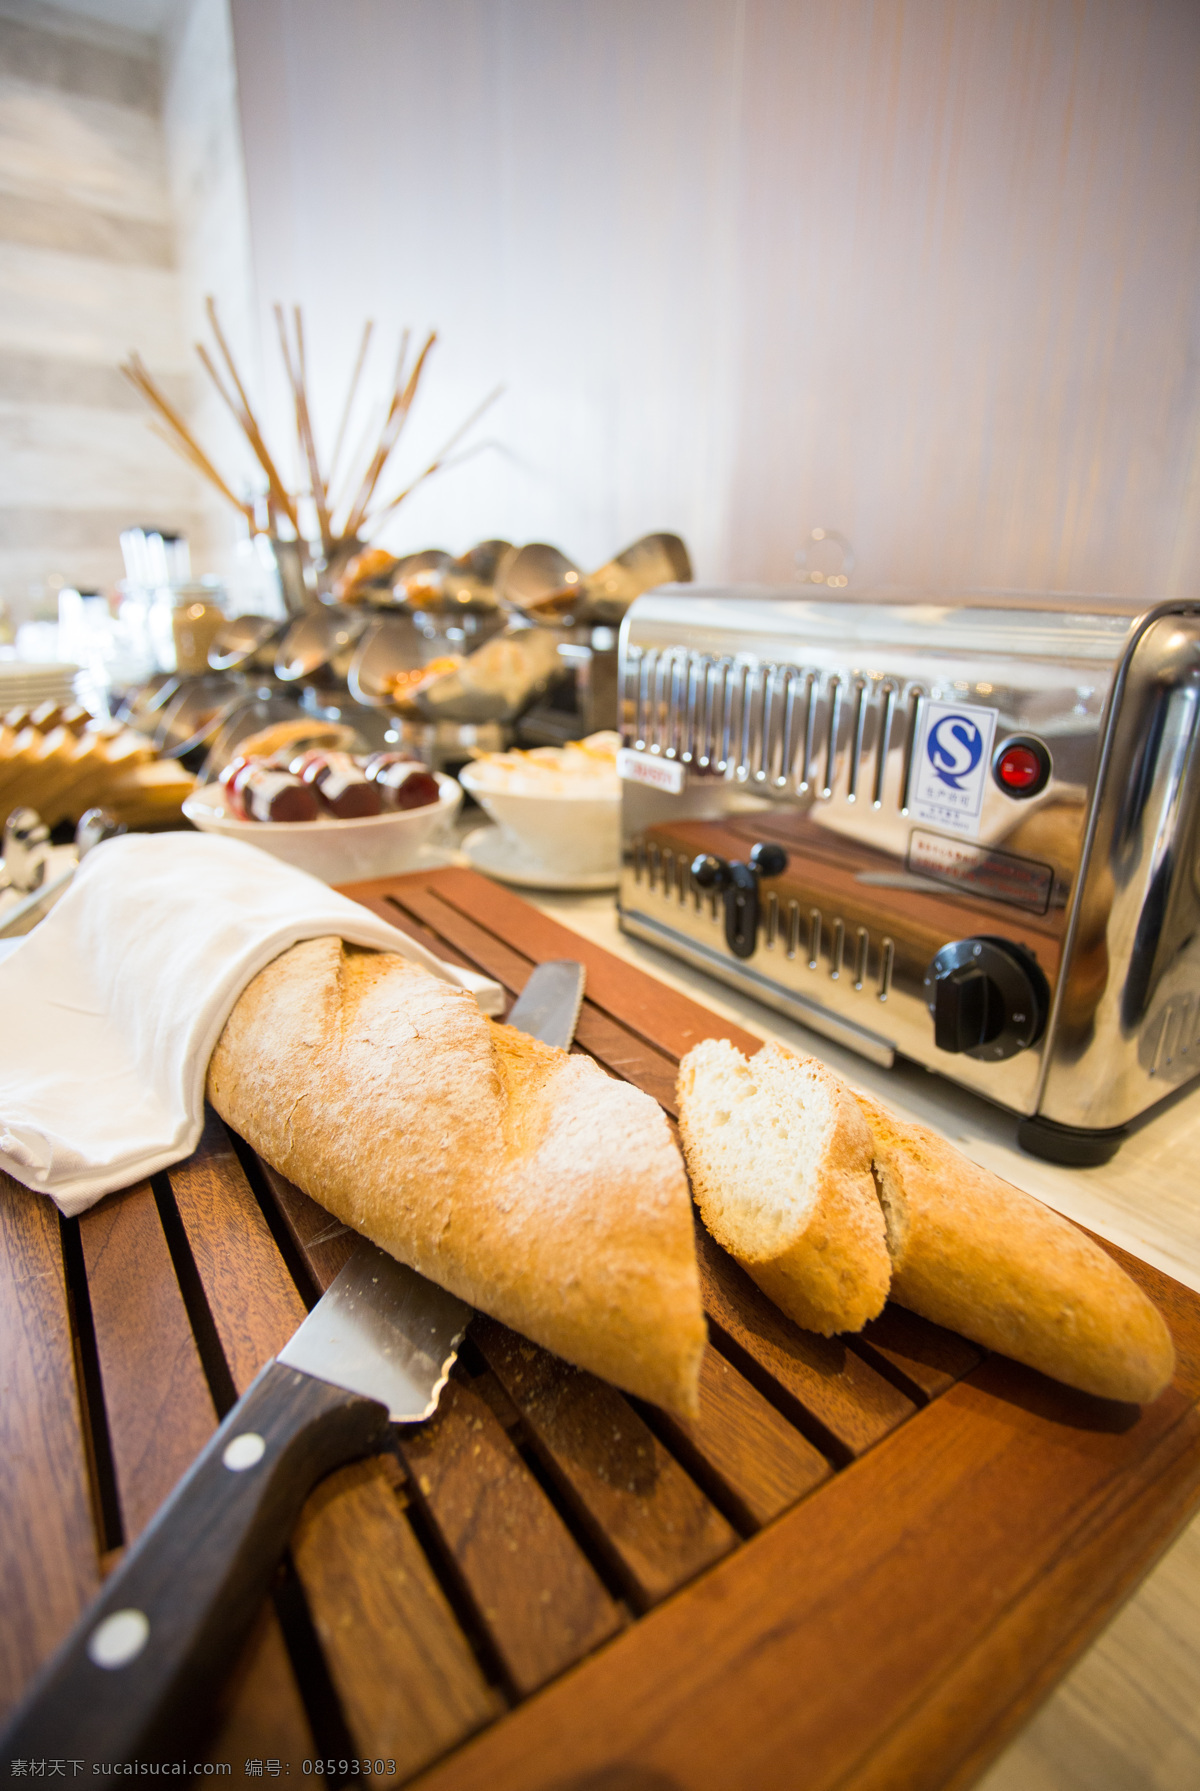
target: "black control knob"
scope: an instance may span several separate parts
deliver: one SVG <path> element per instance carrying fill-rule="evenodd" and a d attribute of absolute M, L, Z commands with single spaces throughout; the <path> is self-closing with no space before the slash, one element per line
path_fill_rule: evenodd
<path fill-rule="evenodd" d="M 728 862 L 719 857 L 711 854 L 703 854 L 696 857 L 691 864 L 691 875 L 695 883 L 703 889 L 723 889 L 730 881 Z"/>
<path fill-rule="evenodd" d="M 776 843 L 760 843 L 753 847 L 749 857 L 749 866 L 762 876 L 771 877 L 782 875 L 787 868 L 788 862 L 787 855 L 783 847 Z"/>
<path fill-rule="evenodd" d="M 936 1047 L 986 1061 L 1000 1061 L 1035 1043 L 1044 1028 L 1049 1001 L 1048 984 L 1032 953 L 1014 941 L 982 936 L 946 944 L 933 959 L 923 980 L 929 1009 L 934 1021 Z"/>
<path fill-rule="evenodd" d="M 753 847 L 747 863 L 740 860 L 727 861 L 713 854 L 700 854 L 691 863 L 691 877 L 700 888 L 718 890 L 723 893 L 725 912 L 725 939 L 731 952 L 742 960 L 751 957 L 756 949 L 760 915 L 759 876 L 778 876 L 787 868 L 786 852 L 777 844 L 759 842 Z"/>

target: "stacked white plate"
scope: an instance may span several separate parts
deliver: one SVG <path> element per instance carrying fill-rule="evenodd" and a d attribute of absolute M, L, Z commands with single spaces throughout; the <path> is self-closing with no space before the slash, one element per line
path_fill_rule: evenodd
<path fill-rule="evenodd" d="M 79 670 L 75 665 L 56 662 L 42 664 L 12 659 L 0 661 L 0 717 L 15 707 L 35 707 L 47 701 L 63 704 L 69 703 L 74 697 L 74 682 Z"/>

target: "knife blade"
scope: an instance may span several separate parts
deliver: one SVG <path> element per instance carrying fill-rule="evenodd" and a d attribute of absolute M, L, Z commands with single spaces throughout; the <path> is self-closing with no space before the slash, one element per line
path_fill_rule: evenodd
<path fill-rule="evenodd" d="M 576 960 L 550 960 L 535 966 L 507 1018 L 507 1023 L 548 1044 L 568 1050 L 573 1040 L 584 993 L 586 978 L 585 966 Z"/>
<path fill-rule="evenodd" d="M 473 1309 L 364 1239 L 282 1351 L 261 1370 L 33 1685 L 0 1736 L 0 1758 L 72 1758 L 117 1764 L 152 1759 L 165 1748 L 178 1758 L 180 1743 L 215 1694 L 270 1585 L 305 1499 L 319 1480 L 342 1464 L 386 1447 L 390 1422 L 415 1422 L 433 1414 Z M 584 967 L 558 961 L 535 968 L 508 1021 L 553 1043 L 570 1044 L 582 997 Z"/>

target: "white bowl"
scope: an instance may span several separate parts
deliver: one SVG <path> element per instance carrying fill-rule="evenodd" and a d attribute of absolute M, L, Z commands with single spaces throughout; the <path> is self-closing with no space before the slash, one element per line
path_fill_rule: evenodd
<path fill-rule="evenodd" d="M 424 807 L 353 820 L 325 817 L 309 822 L 247 822 L 230 814 L 224 789 L 216 781 L 202 786 L 183 802 L 183 813 L 199 830 L 251 842 L 276 857 L 331 884 L 387 876 L 418 867 L 420 849 L 453 820 L 463 796 L 455 779 L 435 773 L 440 793 L 439 801 Z"/>
<path fill-rule="evenodd" d="M 467 765 L 459 773 L 459 781 L 503 831 L 526 853 L 535 866 L 556 874 L 589 876 L 619 867 L 621 793 L 590 790 L 586 780 L 580 780 L 576 790 L 535 794 L 494 787 L 485 765 Z"/>

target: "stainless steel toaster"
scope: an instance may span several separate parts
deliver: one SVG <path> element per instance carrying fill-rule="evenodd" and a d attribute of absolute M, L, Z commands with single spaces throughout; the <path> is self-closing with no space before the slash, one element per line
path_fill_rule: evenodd
<path fill-rule="evenodd" d="M 855 595 L 668 585 L 635 601 L 620 630 L 623 809 L 620 925 L 884 1065 L 903 1054 L 1017 1113 L 1023 1147 L 1063 1163 L 1105 1162 L 1133 1121 L 1200 1072 L 1200 603 L 1140 603 L 1056 594 Z"/>

